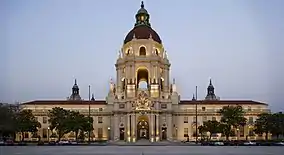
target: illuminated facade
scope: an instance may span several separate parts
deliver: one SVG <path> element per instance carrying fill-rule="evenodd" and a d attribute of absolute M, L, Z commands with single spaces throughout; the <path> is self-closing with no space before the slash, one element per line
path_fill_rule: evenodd
<path fill-rule="evenodd" d="M 45 140 L 49 139 L 52 132 L 48 130 L 47 112 L 54 107 L 60 107 L 71 110 L 77 110 L 81 113 L 88 115 L 88 109 L 90 104 L 91 114 L 94 120 L 93 126 L 92 139 L 105 139 L 116 141 L 123 140 L 121 141 L 135 142 L 140 139 L 147 139 L 152 142 L 167 140 L 172 141 L 179 140 L 194 140 L 196 135 L 195 132 L 196 123 L 195 110 L 197 103 L 197 125 L 200 126 L 204 121 L 211 120 L 220 120 L 220 115 L 216 112 L 224 106 L 231 105 L 242 105 L 247 114 L 245 116 L 248 120 L 248 124 L 238 132 L 238 135 L 231 138 L 256 138 L 252 133 L 253 122 L 255 121 L 258 114 L 264 112 L 269 112 L 268 104 L 253 101 L 243 100 L 220 100 L 215 94 L 213 85 L 210 79 L 208 88 L 208 92 L 204 100 L 196 100 L 193 96 L 193 100 L 181 100 L 174 80 L 170 82 L 170 63 L 159 35 L 152 29 L 149 21 L 150 16 L 142 3 L 136 15 L 136 22 L 133 29 L 126 36 L 115 65 L 117 74 L 116 81 L 111 80 L 109 92 L 105 100 L 95 100 L 93 96 L 91 101 L 82 100 L 79 93 L 79 87 L 76 81 L 72 89 L 72 93 L 68 100 L 33 101 L 22 104 L 23 109 L 31 109 L 42 125 L 39 131 L 41 137 Z M 63 139 L 72 139 L 72 133 L 64 135 Z M 31 138 L 29 133 L 26 138 Z"/>

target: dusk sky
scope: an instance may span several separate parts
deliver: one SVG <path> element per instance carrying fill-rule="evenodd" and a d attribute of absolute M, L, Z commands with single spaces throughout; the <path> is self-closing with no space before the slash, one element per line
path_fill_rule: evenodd
<path fill-rule="evenodd" d="M 109 88 L 109 78 L 116 79 L 115 63 L 126 35 L 134 26 L 136 13 L 140 7 L 141 0 L 0 0 L 0 9 L 0 102 L 14 103 L 35 100 L 65 100 L 71 93 L 72 86 L 76 77 L 80 90 L 81 97 L 88 100 L 88 86 L 89 84 L 97 99 L 105 99 Z M 204 99 L 209 81 L 211 77 L 217 95 L 222 99 L 254 100 L 268 103 L 273 111 L 284 111 L 284 0 L 177 0 L 173 1 L 167 0 L 145 0 L 144 4 L 149 13 L 152 26 L 160 36 L 171 63 L 171 79 L 176 78 L 177 87 L 182 99 L 191 99 L 197 85 L 199 99 Z"/>

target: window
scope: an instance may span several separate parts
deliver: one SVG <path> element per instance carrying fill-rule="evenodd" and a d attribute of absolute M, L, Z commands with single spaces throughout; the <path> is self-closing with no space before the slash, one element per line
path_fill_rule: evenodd
<path fill-rule="evenodd" d="M 251 107 L 249 105 L 248 110 L 249 111 L 251 111 Z"/>
<path fill-rule="evenodd" d="M 45 127 L 43 130 L 43 138 L 47 138 L 47 129 Z"/>
<path fill-rule="evenodd" d="M 207 116 L 204 116 L 203 118 L 203 122 L 206 122 L 207 120 Z"/>
<path fill-rule="evenodd" d="M 103 123 L 103 118 L 102 117 L 98 117 L 98 123 Z"/>
<path fill-rule="evenodd" d="M 102 128 L 98 128 L 98 138 L 102 138 L 103 136 L 103 129 Z"/>
<path fill-rule="evenodd" d="M 184 128 L 184 137 L 188 137 L 188 128 Z"/>
<path fill-rule="evenodd" d="M 99 108 L 100 113 L 102 110 L 103 112 L 103 108 Z"/>
<path fill-rule="evenodd" d="M 47 117 L 43 117 L 43 124 L 46 124 L 47 122 Z"/>
<path fill-rule="evenodd" d="M 244 137 L 244 127 L 242 125 L 240 128 L 240 137 Z"/>
<path fill-rule="evenodd" d="M 216 117 L 212 117 L 212 121 L 216 121 Z"/>
<path fill-rule="evenodd" d="M 167 107 L 167 104 L 161 104 L 161 108 L 164 109 L 168 108 Z"/>
<path fill-rule="evenodd" d="M 254 123 L 253 118 L 254 117 L 249 117 L 248 122 L 249 124 L 253 124 Z"/>
<path fill-rule="evenodd" d="M 126 53 L 126 55 L 129 55 L 130 53 L 130 49 L 128 49 Z"/>
<path fill-rule="evenodd" d="M 184 117 L 184 123 L 188 123 L 188 117 Z"/>
<path fill-rule="evenodd" d="M 202 111 L 206 111 L 206 107 L 202 107 Z"/>
<path fill-rule="evenodd" d="M 27 132 L 24 133 L 24 138 L 29 138 L 29 133 Z"/>
<path fill-rule="evenodd" d="M 126 108 L 125 107 L 125 105 L 123 104 L 119 104 L 119 108 L 122 109 Z"/>
<path fill-rule="evenodd" d="M 158 55 L 159 55 L 159 52 L 156 48 L 155 50 L 155 54 Z"/>
<path fill-rule="evenodd" d="M 192 122 L 195 123 L 196 123 L 196 117 L 193 117 L 193 118 Z"/>
<path fill-rule="evenodd" d="M 142 46 L 143 47 L 140 47 L 139 55 L 141 56 L 145 56 L 146 54 L 146 48 Z"/>

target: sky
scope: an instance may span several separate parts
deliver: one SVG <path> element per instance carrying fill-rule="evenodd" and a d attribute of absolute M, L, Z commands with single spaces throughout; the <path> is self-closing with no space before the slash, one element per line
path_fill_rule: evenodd
<path fill-rule="evenodd" d="M 140 7 L 140 0 L 45 0 L 0 0 L 0 102 L 14 103 L 35 100 L 51 100 L 65 99 L 70 96 L 75 77 L 80 89 L 81 98 L 88 99 L 88 85 L 91 85 L 91 89 L 97 99 L 105 99 L 109 89 L 109 81 L 111 77 L 115 79 L 116 74 L 114 65 L 118 56 L 118 52 L 122 47 L 124 38 L 133 27 L 135 22 L 135 15 Z M 284 42 L 284 0 L 177 0 L 173 1 L 155 0 L 145 0 L 144 4 L 150 15 L 150 20 L 152 27 L 159 35 L 167 52 L 171 65 L 170 79 L 175 78 L 178 91 L 183 99 L 191 99 L 197 85 L 198 87 L 198 99 L 204 99 L 209 81 L 211 77 L 214 86 L 216 95 L 225 100 L 253 100 L 268 103 L 270 108 L 274 111 L 284 111 Z"/>

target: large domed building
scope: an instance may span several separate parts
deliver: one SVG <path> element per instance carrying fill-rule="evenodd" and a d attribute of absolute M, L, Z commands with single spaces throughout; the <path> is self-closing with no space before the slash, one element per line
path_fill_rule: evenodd
<path fill-rule="evenodd" d="M 259 113 L 268 112 L 268 105 L 264 103 L 248 100 L 223 100 L 218 98 L 215 94 L 213 83 L 210 79 L 208 88 L 203 100 L 197 100 L 194 95 L 192 100 L 181 100 L 176 87 L 175 80 L 171 81 L 170 74 L 170 62 L 161 40 L 157 32 L 151 27 L 150 20 L 150 15 L 142 2 L 141 7 L 135 16 L 136 20 L 133 29 L 129 31 L 125 38 L 120 52 L 115 65 L 117 74 L 116 81 L 111 81 L 109 91 L 105 100 L 95 100 L 94 96 L 90 101 L 81 99 L 79 89 L 79 84 L 75 81 L 70 97 L 66 100 L 38 100 L 25 103 L 21 105 L 23 109 L 31 109 L 41 124 L 39 134 L 43 140 L 48 140 L 51 134 L 55 132 L 48 129 L 48 111 L 55 107 L 61 107 L 65 109 L 78 111 L 83 114 L 88 115 L 90 109 L 90 114 L 94 121 L 93 124 L 94 129 L 92 135 L 92 140 L 106 140 L 135 142 L 141 139 L 146 139 L 152 142 L 157 141 L 181 141 L 186 139 L 195 140 L 196 136 L 196 127 L 200 126 L 204 121 L 213 120 L 220 120 L 220 116 L 218 112 L 223 106 L 232 105 L 241 105 L 246 112 L 245 116 L 248 120 L 248 124 L 239 130 L 239 138 L 256 138 L 252 133 L 252 126 Z M 72 139 L 72 133 L 64 135 L 63 139 Z M 27 140 L 31 138 L 31 134 L 27 133 L 25 137 Z M 223 138 L 220 134 L 214 138 Z"/>

